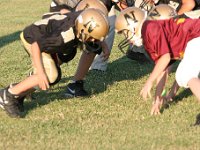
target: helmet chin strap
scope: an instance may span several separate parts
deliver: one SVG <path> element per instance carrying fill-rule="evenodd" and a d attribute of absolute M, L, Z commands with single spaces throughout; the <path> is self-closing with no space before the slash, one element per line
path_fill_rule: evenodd
<path fill-rule="evenodd" d="M 102 48 L 100 43 L 99 42 L 87 41 L 88 38 L 89 40 L 89 35 L 85 34 L 83 33 L 85 32 L 81 32 L 80 36 L 81 44 L 81 49 L 87 53 L 94 52 L 95 53 L 101 50 L 101 48 Z"/>
<path fill-rule="evenodd" d="M 85 42 L 85 36 L 83 32 L 83 30 L 79 35 L 79 39 L 81 42 L 80 49 L 87 52 L 88 53 L 86 50 L 84 42 Z"/>
<path fill-rule="evenodd" d="M 88 35 L 83 32 L 85 31 L 81 31 L 79 39 L 84 43 L 89 37 Z"/>

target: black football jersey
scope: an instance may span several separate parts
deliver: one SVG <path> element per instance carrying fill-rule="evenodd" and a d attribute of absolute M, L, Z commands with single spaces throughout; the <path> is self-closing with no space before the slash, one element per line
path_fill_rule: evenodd
<path fill-rule="evenodd" d="M 25 28 L 23 32 L 24 32 L 24 37 L 27 42 L 31 44 L 34 42 L 37 42 L 40 48 L 41 52 L 51 53 L 55 53 L 59 52 L 68 54 L 67 53 L 77 48 L 78 42 L 78 40 L 75 35 L 75 21 L 78 16 L 80 13 L 80 11 L 78 12 L 69 13 L 65 15 L 55 14 L 49 17 L 36 22 Z"/>

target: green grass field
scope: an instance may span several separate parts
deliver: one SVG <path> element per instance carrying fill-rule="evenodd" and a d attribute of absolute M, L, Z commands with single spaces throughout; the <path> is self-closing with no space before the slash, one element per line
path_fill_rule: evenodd
<path fill-rule="evenodd" d="M 25 117 L 21 119 L 15 119 L 9 118 L 3 110 L 0 110 L 0 150 L 92 150 L 182 150 L 200 150 L 200 127 L 191 126 L 195 121 L 196 116 L 200 111 L 200 106 L 196 99 L 189 90 L 180 89 L 180 90 L 174 102 L 158 116 L 151 116 L 150 111 L 152 100 L 145 101 L 138 95 L 141 89 L 153 67 L 153 64 L 140 64 L 125 57 L 117 48 L 120 37 L 116 36 L 115 42 L 113 47 L 107 72 L 103 73 L 95 71 L 90 71 L 86 78 L 85 88 L 92 95 L 88 98 L 78 98 L 66 99 L 64 96 L 65 87 L 68 83 L 75 72 L 79 58 L 81 53 L 79 52 L 75 59 L 67 64 L 62 66 L 63 77 L 60 83 L 56 85 L 46 92 L 37 92 L 34 94 L 35 100 L 31 101 L 25 101 Z M 19 38 L 19 33 L 29 24 L 40 19 L 42 14 L 48 11 L 50 0 L 0 0 L 0 11 L 1 9 L 0 21 L 0 88 L 4 87 L 12 83 L 19 82 L 27 76 L 31 63 L 27 55 L 21 45 Z M 174 77 L 174 73 L 170 76 L 169 85 L 173 83 Z"/>

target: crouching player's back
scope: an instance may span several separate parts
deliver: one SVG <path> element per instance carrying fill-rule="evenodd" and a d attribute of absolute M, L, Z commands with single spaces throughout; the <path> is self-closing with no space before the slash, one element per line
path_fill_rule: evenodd
<path fill-rule="evenodd" d="M 11 85 L 4 89 L 0 90 L 0 106 L 6 111 L 9 116 L 14 117 L 21 117 L 21 108 L 23 108 L 23 101 L 25 96 L 36 89 L 47 90 L 51 84 L 55 84 L 59 81 L 61 77 L 61 73 L 60 66 L 63 62 L 67 63 L 69 61 L 73 59 L 76 54 L 78 44 L 95 45 L 99 45 L 100 40 L 104 40 L 108 32 L 108 23 L 107 19 L 99 10 L 93 9 L 87 9 L 87 10 L 74 13 L 69 13 L 65 15 L 55 14 L 53 16 L 49 16 L 45 19 L 40 20 L 29 26 L 24 29 L 20 36 L 22 42 L 26 50 L 31 57 L 33 69 L 33 73 L 28 77 L 24 80 L 18 83 Z M 90 48 L 88 53 L 93 52 L 94 48 Z"/>

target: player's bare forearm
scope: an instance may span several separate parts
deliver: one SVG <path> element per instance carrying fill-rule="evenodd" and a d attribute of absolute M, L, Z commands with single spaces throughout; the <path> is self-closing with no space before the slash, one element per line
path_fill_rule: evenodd
<path fill-rule="evenodd" d="M 43 90 L 45 90 L 49 88 L 49 82 L 45 72 L 44 69 L 43 65 L 42 60 L 41 52 L 37 42 L 34 42 L 31 46 L 31 50 L 33 62 L 35 67 L 36 67 L 36 73 L 38 77 L 38 83 L 39 87 Z"/>
<path fill-rule="evenodd" d="M 163 90 L 165 87 L 168 75 L 168 73 L 165 69 L 165 71 L 163 71 L 157 79 L 156 87 L 155 96 L 155 101 L 158 100 L 160 100 L 162 95 Z"/>
<path fill-rule="evenodd" d="M 42 63 L 41 53 L 37 42 L 34 42 L 31 47 L 32 58 L 34 65 L 36 68 L 38 72 L 43 72 L 44 71 Z"/>
<path fill-rule="evenodd" d="M 149 96 L 151 99 L 151 90 L 154 82 L 161 74 L 167 67 L 170 61 L 170 54 L 168 53 L 160 57 L 155 66 L 153 70 L 145 84 L 140 92 L 140 95 L 145 99 L 147 99 Z"/>
<path fill-rule="evenodd" d="M 159 74 L 160 76 L 162 72 L 164 72 L 167 67 L 169 63 L 171 58 L 170 59 L 170 55 L 171 54 L 167 53 L 165 54 L 159 58 L 150 76 L 148 79 L 148 81 L 153 82 L 159 77 Z"/>
<path fill-rule="evenodd" d="M 175 97 L 177 92 L 178 92 L 179 88 L 179 86 L 177 82 L 175 81 L 177 80 L 175 80 L 172 87 L 166 97 L 166 101 L 172 101 L 174 97 Z"/>

